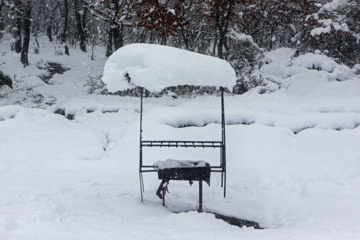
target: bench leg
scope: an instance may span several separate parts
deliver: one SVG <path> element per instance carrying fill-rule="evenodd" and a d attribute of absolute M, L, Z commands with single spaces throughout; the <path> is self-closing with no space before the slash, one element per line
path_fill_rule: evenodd
<path fill-rule="evenodd" d="M 199 180 L 199 207 L 198 212 L 202 212 L 202 184 L 203 186 L 202 181 L 203 180 Z"/>

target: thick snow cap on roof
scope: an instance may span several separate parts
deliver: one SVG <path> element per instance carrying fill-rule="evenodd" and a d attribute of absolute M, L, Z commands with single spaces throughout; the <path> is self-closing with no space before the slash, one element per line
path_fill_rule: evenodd
<path fill-rule="evenodd" d="M 209 86 L 225 87 L 231 90 L 236 82 L 236 77 L 234 69 L 226 61 L 213 57 L 171 47 L 151 44 L 132 44 L 123 47 L 112 54 L 106 62 L 102 79 L 107 85 L 108 91 L 113 92 L 120 91 L 133 88 L 137 86 L 143 87 L 152 92 L 159 92 L 167 87 L 182 85 Z"/>

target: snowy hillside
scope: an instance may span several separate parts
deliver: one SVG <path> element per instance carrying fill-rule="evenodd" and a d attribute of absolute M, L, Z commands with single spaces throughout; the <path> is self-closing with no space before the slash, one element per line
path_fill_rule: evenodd
<path fill-rule="evenodd" d="M 265 63 L 256 73 L 263 76 L 268 84 L 242 95 L 225 95 L 225 104 L 227 128 L 227 197 L 223 199 L 219 175 L 211 175 L 211 187 L 204 185 L 203 206 L 205 213 L 197 213 L 198 191 L 196 184 L 190 187 L 187 182 L 170 182 L 165 209 L 155 194 L 159 181 L 155 173 L 144 174 L 145 191 L 144 202 L 140 201 L 138 168 L 139 126 L 140 98 L 100 95 L 103 86 L 98 84 L 107 59 L 102 57 L 104 49 L 98 48 L 95 60 L 73 48 L 71 56 L 55 56 L 53 45 L 41 41 L 41 55 L 30 54 L 30 67 L 23 68 L 19 62 L 19 56 L 10 51 L 8 43 L 4 40 L 0 47 L 0 70 L 14 79 L 13 90 L 4 85 L 0 91 L 0 240 L 25 240 L 52 239 L 56 240 L 103 239 L 234 239 L 358 240 L 360 236 L 360 78 L 350 69 L 322 55 L 308 54 L 294 58 L 292 49 L 280 49 L 267 54 Z M 165 96 L 160 98 L 145 98 L 144 103 L 144 139 L 217 140 L 221 138 L 220 125 L 220 96 L 204 96 L 188 99 Z M 144 156 L 147 164 L 170 158 L 205 160 L 215 164 L 219 157 L 217 150 L 177 149 L 149 149 Z M 210 212 L 257 222 L 264 230 L 232 226 L 214 217 Z M 64 74 L 56 73 L 45 82 L 41 78 L 48 76 L 50 63 L 60 63 Z M 259 94 L 262 87 L 267 89 L 266 94 Z"/>

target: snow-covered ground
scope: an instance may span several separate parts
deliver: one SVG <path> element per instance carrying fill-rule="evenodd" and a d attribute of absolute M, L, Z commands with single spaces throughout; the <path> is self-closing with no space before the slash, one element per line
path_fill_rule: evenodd
<path fill-rule="evenodd" d="M 10 51 L 7 40 L 0 44 L 0 70 L 14 78 L 14 91 L 4 86 L 0 93 L 0 120 L 0 240 L 81 239 L 298 239 L 358 240 L 360 234 L 360 78 L 352 74 L 352 70 L 321 55 L 309 54 L 292 59 L 293 50 L 281 49 L 267 54 L 267 63 L 257 72 L 269 80 L 269 93 L 259 94 L 257 89 L 240 96 L 227 95 L 225 99 L 227 128 L 227 197 L 223 198 L 219 175 L 213 174 L 210 187 L 204 185 L 203 210 L 258 222 L 263 230 L 232 226 L 208 213 L 197 213 L 198 191 L 196 184 L 190 187 L 188 183 L 171 181 L 165 209 L 155 194 L 159 182 L 155 173 L 144 174 L 145 189 L 144 202 L 140 201 L 138 167 L 139 115 L 140 99 L 133 97 L 122 97 L 97 94 L 88 94 L 90 84 L 93 88 L 95 79 L 99 79 L 105 65 L 104 50 L 98 47 L 95 60 L 76 49 L 70 49 L 71 56 L 55 56 L 54 46 L 42 39 L 41 55 L 30 54 L 31 67 L 23 68 L 19 62 L 19 56 Z M 216 96 L 205 96 L 188 99 L 165 97 L 144 99 L 144 139 L 219 140 L 221 136 L 220 127 L 220 98 Z M 144 161 L 149 164 L 170 158 L 176 159 L 203 160 L 215 164 L 219 157 L 218 150 L 178 149 L 146 149 Z M 46 85 L 39 77 L 47 72 L 35 66 L 44 65 L 48 61 L 62 63 L 68 70 L 63 74 L 56 74 Z M 60 109 L 74 120 L 53 113 Z"/>

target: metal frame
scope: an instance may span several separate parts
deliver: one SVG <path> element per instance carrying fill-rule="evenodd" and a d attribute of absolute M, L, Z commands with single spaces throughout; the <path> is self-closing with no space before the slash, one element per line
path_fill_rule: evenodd
<path fill-rule="evenodd" d="M 143 88 L 141 88 L 140 117 L 140 131 L 139 154 L 139 177 L 140 183 L 141 201 L 143 201 L 144 183 L 142 174 L 145 172 L 159 172 L 154 166 L 148 165 L 143 165 L 143 147 L 168 147 L 199 148 L 220 148 L 220 166 L 210 166 L 211 172 L 221 173 L 221 185 L 224 189 L 224 199 L 226 196 L 226 146 L 225 123 L 224 93 L 224 88 L 220 88 L 221 92 L 221 125 L 222 137 L 221 141 L 189 141 L 173 140 L 169 141 L 165 140 L 158 141 L 144 140 L 142 139 L 143 127 L 142 129 L 143 113 Z M 199 180 L 199 211 L 202 210 L 202 180 Z M 165 203 L 165 200 L 162 201 Z"/>

